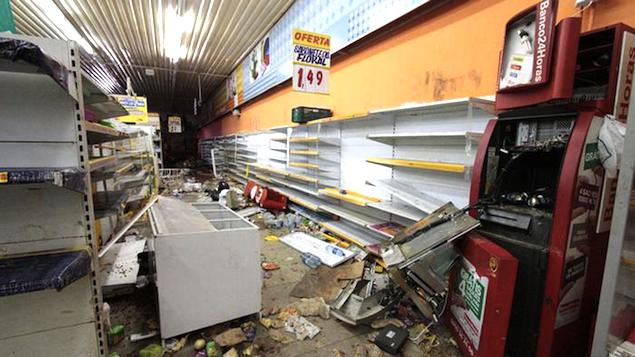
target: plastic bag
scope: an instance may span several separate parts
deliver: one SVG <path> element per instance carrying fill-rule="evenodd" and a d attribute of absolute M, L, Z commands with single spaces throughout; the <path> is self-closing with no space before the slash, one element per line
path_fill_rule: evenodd
<path fill-rule="evenodd" d="M 619 169 L 624 146 L 624 139 L 626 131 L 626 125 L 614 119 L 614 115 L 607 115 L 601 128 L 600 127 L 598 147 L 601 162 L 606 171 L 606 175 L 611 178 L 615 178 Z"/>

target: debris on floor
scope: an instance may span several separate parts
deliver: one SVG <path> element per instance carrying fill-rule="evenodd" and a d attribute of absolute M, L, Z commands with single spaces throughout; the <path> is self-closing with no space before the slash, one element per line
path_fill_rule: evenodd
<path fill-rule="evenodd" d="M 130 340 L 131 342 L 135 342 L 151 338 L 159 335 L 159 332 L 156 330 L 155 330 L 143 333 L 134 333 L 130 335 Z"/>
<path fill-rule="evenodd" d="M 397 354 L 405 343 L 409 335 L 408 331 L 393 324 L 389 324 L 383 328 L 375 338 L 374 343 L 382 350 L 391 354 Z"/>
<path fill-rule="evenodd" d="M 123 340 L 125 336 L 124 331 L 124 325 L 119 324 L 112 326 L 107 332 L 108 345 L 113 346 L 117 344 L 122 340 Z"/>
<path fill-rule="evenodd" d="M 239 357 L 237 350 L 235 348 L 231 348 L 230 350 L 223 354 L 223 357 Z"/>
<path fill-rule="evenodd" d="M 292 334 L 288 333 L 281 329 L 272 329 L 268 331 L 269 335 L 273 340 L 283 344 L 288 344 L 294 341 L 296 339 L 295 338 Z"/>
<path fill-rule="evenodd" d="M 222 353 L 214 341 L 210 341 L 205 345 L 205 349 L 207 357 L 216 357 L 220 354 Z"/>
<path fill-rule="evenodd" d="M 378 347 L 375 345 L 371 343 L 363 343 L 365 344 L 360 344 L 356 346 L 354 354 L 354 357 L 381 357 L 385 356 L 384 352 Z"/>
<path fill-rule="evenodd" d="M 233 346 L 238 344 L 247 340 L 247 338 L 244 333 L 242 328 L 232 328 L 214 337 L 214 340 L 218 345 L 223 347 L 228 346 Z"/>
<path fill-rule="evenodd" d="M 371 323 L 371 327 L 374 329 L 381 329 L 391 324 L 403 328 L 407 327 L 406 326 L 402 321 L 396 318 L 389 318 L 387 319 L 380 319 L 376 320 Z M 425 326 L 426 325 L 420 324 L 421 325 Z"/>
<path fill-rule="evenodd" d="M 346 286 L 349 280 L 361 278 L 364 271 L 364 262 L 354 262 L 349 264 L 343 264 L 335 268 L 330 268 L 326 266 L 321 266 L 314 270 L 308 271 L 304 276 L 301 281 L 296 284 L 289 295 L 300 298 L 305 298 L 322 297 L 325 302 L 330 302 L 336 298 L 340 290 Z"/>
<path fill-rule="evenodd" d="M 303 340 L 307 338 L 311 339 L 317 335 L 320 331 L 320 328 L 310 322 L 303 317 L 295 315 L 290 315 L 287 319 L 285 323 L 285 331 L 296 334 L 295 335 L 298 340 Z"/>
<path fill-rule="evenodd" d="M 320 258 L 308 252 L 305 252 L 301 254 L 301 259 L 303 263 L 312 269 L 315 269 L 319 267 L 322 263 Z"/>
<path fill-rule="evenodd" d="M 163 353 L 163 349 L 160 345 L 156 344 L 151 344 L 139 351 L 139 357 L 161 357 Z"/>
<path fill-rule="evenodd" d="M 263 211 L 263 209 L 259 207 L 249 207 L 236 211 L 237 214 L 244 218 L 247 218 L 259 213 Z"/>
<path fill-rule="evenodd" d="M 165 346 L 166 352 L 170 352 L 172 353 L 180 351 L 186 345 L 189 334 L 184 336 L 178 339 L 174 338 L 167 341 L 166 342 Z"/>
<path fill-rule="evenodd" d="M 216 191 L 216 197 L 222 190 L 233 190 L 223 197 L 233 199 L 239 213 L 262 228 L 262 245 L 277 249 L 275 254 L 263 252 L 261 264 L 262 276 L 268 278 L 263 287 L 263 308 L 257 316 L 252 316 L 207 328 L 203 331 L 179 337 L 167 340 L 164 353 L 176 353 L 198 357 L 208 356 L 257 357 L 298 355 L 282 351 L 286 349 L 296 350 L 295 344 L 312 343 L 313 348 L 324 348 L 335 356 L 379 357 L 389 355 L 376 345 L 378 336 L 391 335 L 383 330 L 396 328 L 405 339 L 394 346 L 402 349 L 402 356 L 459 356 L 451 336 L 435 321 L 443 312 L 447 288 L 446 273 L 458 256 L 449 242 L 470 230 L 474 222 L 462 217 L 453 206 L 444 206 L 435 219 L 422 220 L 394 234 L 400 239 L 381 245 L 361 247 L 323 228 L 299 214 L 265 210 L 244 199 L 236 183 L 229 181 L 219 184 L 217 178 L 204 181 L 200 191 L 185 192 L 198 187 L 184 177 L 179 188 L 175 182 L 172 193 L 182 196 L 209 198 L 211 190 Z M 348 348 L 323 345 L 334 323 L 344 325 L 353 337 Z M 158 322 L 145 319 L 144 325 L 132 327 L 136 331 L 158 331 Z M 359 343 L 370 331 L 375 331 L 371 340 Z M 426 236 L 438 243 L 435 247 L 427 243 Z M 150 344 L 144 353 L 151 353 Z"/>
<path fill-rule="evenodd" d="M 261 262 L 262 269 L 267 271 L 276 270 L 280 268 L 281 267 L 277 264 L 272 262 L 263 262 L 262 264 Z"/>
<path fill-rule="evenodd" d="M 194 344 L 194 349 L 197 350 L 202 350 L 206 345 L 206 341 L 203 339 L 197 339 Z"/>
<path fill-rule="evenodd" d="M 318 316 L 324 319 L 328 319 L 330 316 L 330 307 L 327 305 L 322 297 L 316 297 L 314 298 L 304 298 L 289 305 L 288 304 L 288 308 L 294 309 L 302 316 Z"/>

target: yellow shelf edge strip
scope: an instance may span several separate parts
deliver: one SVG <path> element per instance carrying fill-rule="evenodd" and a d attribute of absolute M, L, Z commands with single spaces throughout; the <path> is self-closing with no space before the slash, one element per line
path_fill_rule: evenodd
<path fill-rule="evenodd" d="M 288 165 L 292 167 L 307 168 L 317 169 L 320 167 L 316 164 L 305 163 L 297 162 L 292 162 Z"/>
<path fill-rule="evenodd" d="M 288 199 L 293 202 L 304 207 L 316 212 L 319 210 L 319 207 L 316 205 L 310 203 L 299 198 L 291 196 L 288 196 Z"/>
<path fill-rule="evenodd" d="M 331 226 L 328 222 L 318 222 L 318 224 L 326 229 L 330 230 L 331 232 L 344 239 L 364 249 L 364 245 L 355 239 L 344 233 L 335 227 Z"/>
<path fill-rule="evenodd" d="M 348 242 L 343 241 L 333 236 L 323 232 L 321 232 L 321 236 L 327 240 L 339 246 L 344 248 L 348 248 L 350 245 L 350 243 Z"/>
<path fill-rule="evenodd" d="M 308 142 L 306 143 L 313 142 L 317 142 L 319 139 L 316 137 L 300 137 L 298 138 L 291 138 L 290 137 L 289 142 L 299 143 Z"/>
<path fill-rule="evenodd" d="M 289 173 L 288 176 L 289 177 L 299 180 L 311 183 L 319 183 L 319 181 L 318 179 L 307 176 L 300 174 L 293 173 Z"/>
<path fill-rule="evenodd" d="M 361 206 L 365 206 L 369 203 L 376 203 L 382 201 L 379 199 L 374 197 L 368 196 L 352 191 L 347 190 L 345 194 L 341 193 L 338 188 L 326 188 L 318 190 L 318 192 L 327 196 L 338 199 L 357 205 Z"/>
<path fill-rule="evenodd" d="M 318 151 L 316 150 L 290 150 L 291 155 L 292 154 L 301 155 L 305 155 L 316 156 L 318 155 Z"/>
<path fill-rule="evenodd" d="M 372 163 L 391 166 L 405 167 L 423 169 L 431 170 L 436 171 L 456 173 L 464 173 L 465 169 L 465 165 L 461 164 L 415 160 L 400 159 L 378 158 L 369 158 L 365 161 Z"/>

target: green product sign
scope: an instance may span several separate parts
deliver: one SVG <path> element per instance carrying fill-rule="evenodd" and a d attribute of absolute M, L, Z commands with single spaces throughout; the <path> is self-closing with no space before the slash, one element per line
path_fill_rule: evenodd
<path fill-rule="evenodd" d="M 480 320 L 484 309 L 486 287 L 482 283 L 476 272 L 472 273 L 468 272 L 462 265 L 459 275 L 458 289 L 466 304 L 468 309 Z"/>
<path fill-rule="evenodd" d="M 584 170 L 590 169 L 595 167 L 601 164 L 599 155 L 598 142 L 593 142 L 595 143 L 590 143 L 586 144 L 584 154 Z"/>
<path fill-rule="evenodd" d="M 10 0 L 0 0 L 0 32 L 4 32 L 8 31 L 14 33 L 16 32 L 16 30 L 12 12 L 10 4 Z"/>

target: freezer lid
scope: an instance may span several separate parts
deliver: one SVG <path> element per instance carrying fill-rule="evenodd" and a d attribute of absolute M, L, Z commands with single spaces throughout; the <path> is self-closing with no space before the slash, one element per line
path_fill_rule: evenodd
<path fill-rule="evenodd" d="M 151 216 L 153 232 L 156 236 L 167 234 L 190 233 L 215 231 L 217 230 L 200 211 L 189 204 L 180 200 L 168 197 L 159 197 L 158 201 L 151 207 Z"/>

